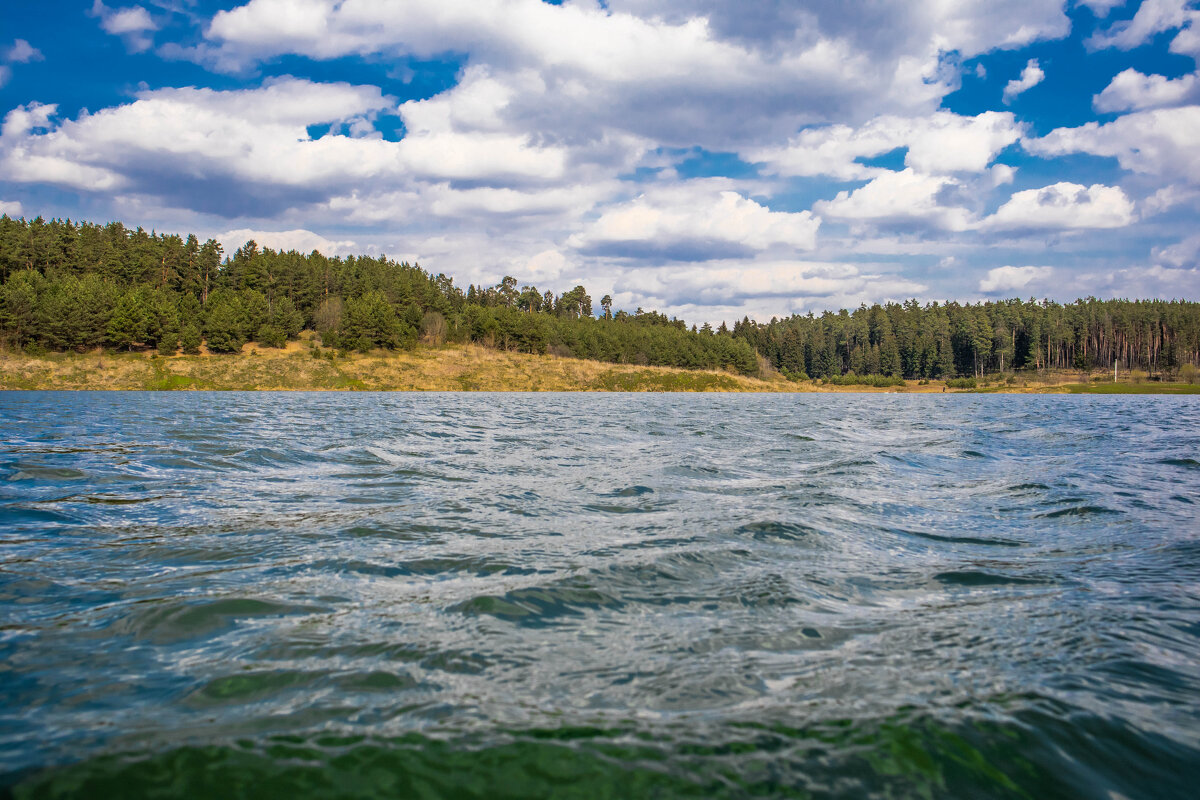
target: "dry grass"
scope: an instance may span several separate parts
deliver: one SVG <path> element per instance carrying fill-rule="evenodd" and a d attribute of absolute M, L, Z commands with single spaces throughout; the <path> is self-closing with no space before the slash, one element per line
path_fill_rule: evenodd
<path fill-rule="evenodd" d="M 0 389 L 135 390 L 204 389 L 215 390 L 373 390 L 430 391 L 645 391 L 941 393 L 945 387 L 941 381 L 884 388 L 826 386 L 815 382 L 792 383 L 776 373 L 763 380 L 723 372 L 613 364 L 552 356 L 540 356 L 496 350 L 474 345 L 451 345 L 419 348 L 411 352 L 339 355 L 306 339 L 279 350 L 247 345 L 240 354 L 160 357 L 152 353 L 58 353 L 37 355 L 0 351 Z M 1068 391 L 1055 377 L 1043 382 L 980 386 L 983 391 L 1019 392 Z"/>
<path fill-rule="evenodd" d="M 311 349 L 308 343 L 292 343 L 286 350 L 246 347 L 241 354 L 161 357 L 151 353 L 59 353 L 39 355 L 0 352 L 0 389 L 135 390 L 184 389 L 242 390 L 395 390 L 440 391 L 788 391 L 797 388 L 781 380 L 763 381 L 721 372 L 633 366 L 499 351 L 471 345 L 421 348 L 411 352 L 339 355 L 327 349 Z"/>

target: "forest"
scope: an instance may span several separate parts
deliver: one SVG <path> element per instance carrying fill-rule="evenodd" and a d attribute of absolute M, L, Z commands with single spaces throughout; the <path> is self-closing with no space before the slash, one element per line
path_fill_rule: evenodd
<path fill-rule="evenodd" d="M 843 381 L 849 376 L 925 379 L 964 377 L 1016 370 L 1112 369 L 1114 364 L 1167 377 L 1200 360 L 1200 303 L 1187 301 L 1082 299 L 1070 304 L 1017 299 L 976 304 L 904 302 L 758 322 L 746 318 L 729 325 L 695 327 L 653 311 L 615 311 L 608 295 L 596 305 L 582 285 L 557 294 L 506 277 L 496 286 L 456 286 L 452 278 L 382 256 L 327 257 L 319 253 L 277 252 L 250 241 L 228 256 L 217 241 L 130 229 L 117 221 L 104 225 L 0 216 L 0 343 L 25 350 L 155 349 L 162 354 L 239 351 L 246 342 L 281 348 L 305 330 L 315 331 L 323 345 L 343 350 L 406 349 L 425 344 L 473 342 L 500 349 L 635 364 L 727 370 L 751 376 L 776 369 L 791 379 L 819 378 Z"/>

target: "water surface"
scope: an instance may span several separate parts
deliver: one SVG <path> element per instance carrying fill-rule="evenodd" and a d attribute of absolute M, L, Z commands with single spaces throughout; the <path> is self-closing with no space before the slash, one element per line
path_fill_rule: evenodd
<path fill-rule="evenodd" d="M 1200 779 L 1200 407 L 1196 398 L 1047 396 L 116 393 L 0 394 L 0 793 L 22 797 L 540 797 L 1190 797 Z"/>

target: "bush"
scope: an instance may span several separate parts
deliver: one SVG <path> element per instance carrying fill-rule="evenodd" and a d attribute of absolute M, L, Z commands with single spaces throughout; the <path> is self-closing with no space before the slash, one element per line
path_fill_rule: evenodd
<path fill-rule="evenodd" d="M 781 372 L 786 379 L 790 381 L 799 383 L 809 380 L 809 376 L 802 370 L 796 371 L 791 371 L 784 369 Z"/>
<path fill-rule="evenodd" d="M 946 386 L 949 388 L 964 389 L 974 389 L 978 386 L 976 379 L 972 377 L 973 378 L 953 378 L 946 380 Z"/>
<path fill-rule="evenodd" d="M 200 329 L 194 324 L 188 323 L 183 328 L 180 337 L 180 343 L 185 354 L 194 355 L 199 353 L 202 339 Z"/>
<path fill-rule="evenodd" d="M 157 350 L 159 354 L 166 356 L 172 356 L 177 352 L 180 340 L 180 335 L 174 331 L 165 331 L 160 338 L 157 344 Z"/>
<path fill-rule="evenodd" d="M 288 337 L 285 331 L 275 325 L 265 324 L 259 328 L 254 340 L 266 347 L 278 348 L 282 348 L 286 347 Z"/>
<path fill-rule="evenodd" d="M 826 384 L 841 386 L 868 386 L 876 388 L 880 388 L 905 385 L 905 381 L 899 377 L 887 376 L 874 374 L 870 375 L 859 376 L 851 372 L 840 376 L 829 376 L 826 380 Z"/>

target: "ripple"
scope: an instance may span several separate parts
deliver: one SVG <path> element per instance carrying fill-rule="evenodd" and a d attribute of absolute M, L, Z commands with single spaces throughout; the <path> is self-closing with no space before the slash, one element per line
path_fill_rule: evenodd
<path fill-rule="evenodd" d="M 0 796 L 521 796 L 1190 797 L 1200 774 L 1200 634 L 1195 482 L 1200 406 L 1193 398 L 814 395 L 125 394 L 0 395 Z"/>
<path fill-rule="evenodd" d="M 1113 515 L 1119 515 L 1124 512 L 1098 505 L 1090 505 L 1086 504 L 1066 507 L 1054 511 L 1036 515 L 1038 518 L 1055 519 L 1065 517 L 1083 517 Z"/>
<path fill-rule="evenodd" d="M 162 644 L 179 642 L 209 636 L 232 627 L 239 621 L 256 618 L 318 613 L 328 610 L 321 607 L 282 603 L 249 597 L 193 601 L 171 601 L 159 600 L 140 603 L 135 609 L 111 626 L 114 633 L 125 634 Z"/>

